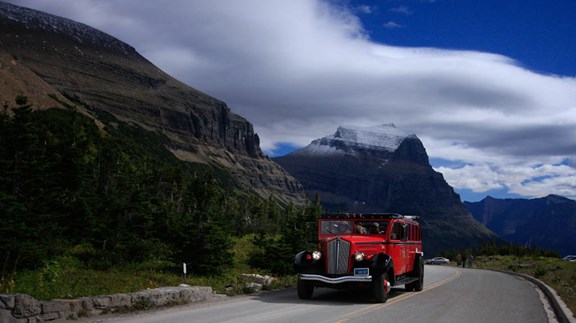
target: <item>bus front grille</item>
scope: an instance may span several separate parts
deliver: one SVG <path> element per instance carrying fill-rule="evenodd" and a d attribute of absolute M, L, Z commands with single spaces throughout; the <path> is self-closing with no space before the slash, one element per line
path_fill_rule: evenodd
<path fill-rule="evenodd" d="M 344 274 L 348 272 L 348 266 L 350 247 L 350 242 L 343 240 L 339 238 L 339 237 L 327 243 L 328 269 L 328 274 Z"/>

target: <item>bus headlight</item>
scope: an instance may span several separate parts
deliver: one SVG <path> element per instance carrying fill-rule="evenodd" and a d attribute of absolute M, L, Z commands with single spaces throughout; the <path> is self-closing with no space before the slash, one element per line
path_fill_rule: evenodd
<path fill-rule="evenodd" d="M 356 252 L 353 256 L 354 260 L 358 262 L 360 262 L 360 261 L 364 260 L 365 256 L 366 255 L 362 252 Z"/>

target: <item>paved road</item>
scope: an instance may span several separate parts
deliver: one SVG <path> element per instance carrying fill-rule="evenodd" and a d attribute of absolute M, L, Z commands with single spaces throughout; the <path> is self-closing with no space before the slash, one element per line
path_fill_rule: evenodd
<path fill-rule="evenodd" d="M 316 290 L 312 300 L 304 302 L 298 298 L 294 289 L 262 293 L 258 295 L 223 298 L 203 303 L 146 313 L 127 314 L 120 316 L 91 319 L 98 322 L 272 322 L 276 323 L 291 322 L 476 322 L 549 322 L 548 314 L 535 287 L 529 282 L 521 278 L 503 273 L 472 269 L 465 269 L 443 266 L 425 266 L 425 286 L 423 292 L 404 292 L 402 287 L 394 290 L 387 303 L 381 304 L 373 303 L 369 291 L 364 289 L 340 291 L 322 288 Z"/>

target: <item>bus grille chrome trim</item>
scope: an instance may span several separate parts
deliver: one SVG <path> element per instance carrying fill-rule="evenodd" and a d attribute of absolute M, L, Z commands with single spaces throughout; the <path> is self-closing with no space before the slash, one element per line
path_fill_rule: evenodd
<path fill-rule="evenodd" d="M 328 274 L 344 274 L 348 272 L 348 266 L 350 247 L 351 246 L 350 242 L 340 239 L 342 238 L 337 237 L 336 239 L 332 240 L 327 243 L 328 265 Z"/>

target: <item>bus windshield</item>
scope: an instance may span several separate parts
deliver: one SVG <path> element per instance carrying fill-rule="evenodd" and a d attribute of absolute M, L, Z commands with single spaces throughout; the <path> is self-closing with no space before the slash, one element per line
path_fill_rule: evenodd
<path fill-rule="evenodd" d="M 353 226 L 351 220 L 323 220 L 321 223 L 321 234 L 351 234 Z"/>

